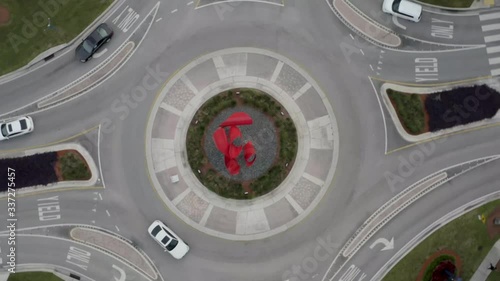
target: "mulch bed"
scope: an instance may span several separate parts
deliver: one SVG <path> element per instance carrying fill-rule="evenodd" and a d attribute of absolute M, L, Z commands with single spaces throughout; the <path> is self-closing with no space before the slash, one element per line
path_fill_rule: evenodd
<path fill-rule="evenodd" d="M 418 275 L 416 281 L 423 281 L 424 275 L 427 269 L 434 260 L 440 256 L 444 255 L 451 256 L 455 258 L 455 265 L 457 269 L 457 272 L 460 273 L 462 269 L 462 262 L 459 255 L 455 252 L 451 250 L 447 249 L 443 249 L 436 252 L 428 258 L 427 258 Z"/>
<path fill-rule="evenodd" d="M 0 5 L 0 26 L 2 26 L 7 25 L 10 21 L 10 14 L 9 10 L 5 7 Z"/>
<path fill-rule="evenodd" d="M 486 222 L 487 229 L 489 237 L 492 239 L 499 236 L 500 234 L 500 226 L 498 225 L 494 225 L 493 220 L 494 222 L 494 218 L 500 218 L 500 206 L 488 215 Z"/>

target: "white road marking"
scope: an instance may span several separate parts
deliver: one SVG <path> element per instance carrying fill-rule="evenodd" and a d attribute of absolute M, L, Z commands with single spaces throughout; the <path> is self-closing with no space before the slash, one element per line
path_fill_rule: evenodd
<path fill-rule="evenodd" d="M 372 71 L 374 71 L 374 69 L 372 65 L 371 64 L 369 65 Z"/>
<path fill-rule="evenodd" d="M 360 49 L 360 50 L 363 56 L 364 55 L 365 55 L 362 49 Z"/>
<path fill-rule="evenodd" d="M 353 41 L 354 39 L 354 38 L 352 34 L 349 34 L 352 39 Z"/>
<path fill-rule="evenodd" d="M 397 26 L 404 30 L 406 30 L 406 27 L 399 23 L 398 18 L 394 15 L 393 14 L 392 19 L 393 23 Z"/>
<path fill-rule="evenodd" d="M 98 52 L 93 55 L 93 58 L 98 58 L 107 52 L 108 50 L 109 49 L 105 48 L 104 49 Z"/>
<path fill-rule="evenodd" d="M 125 281 L 126 279 L 126 274 L 124 270 L 117 266 L 113 264 L 112 267 L 113 268 L 119 272 L 120 273 L 120 277 L 118 278 L 114 276 L 115 281 Z"/>
<path fill-rule="evenodd" d="M 490 65 L 495 64 L 499 64 L 500 62 L 500 57 L 494 57 L 496 58 L 491 58 L 489 59 L 489 63 Z"/>
<path fill-rule="evenodd" d="M 496 12 L 496 13 L 483 14 L 479 16 L 480 21 L 490 20 L 492 19 L 496 19 L 500 18 L 500 12 Z"/>
<path fill-rule="evenodd" d="M 119 19 L 124 12 L 129 8 L 128 4 L 119 15 L 112 20 L 112 23 L 116 24 Z"/>
<path fill-rule="evenodd" d="M 91 257 L 91 253 L 85 250 L 72 246 L 70 246 L 66 259 L 66 262 L 74 265 L 84 270 L 88 270 L 88 265 Z M 75 262 L 77 261 L 81 262 L 79 263 Z"/>
<path fill-rule="evenodd" d="M 60 211 L 61 213 L 60 204 L 59 206 L 58 196 L 54 196 L 54 197 L 39 199 L 36 201 L 50 201 L 52 202 L 42 203 L 38 203 L 38 209 L 39 219 L 40 221 L 57 220 L 61 218 Z M 56 213 L 57 214 L 52 214 L 52 213 Z"/>
<path fill-rule="evenodd" d="M 482 31 L 484 32 L 489 31 L 496 30 L 500 29 L 500 24 L 490 24 L 488 25 L 483 25 L 482 27 Z"/>
<path fill-rule="evenodd" d="M 97 194 L 99 195 L 100 200 L 103 200 L 101 193 Z"/>
<path fill-rule="evenodd" d="M 500 52 L 500 46 L 496 46 L 494 47 L 490 47 L 486 48 L 486 50 L 488 54 Z"/>
<path fill-rule="evenodd" d="M 193 4 L 194 2 L 195 1 L 191 1 L 187 3 L 188 6 Z"/>
<path fill-rule="evenodd" d="M 270 81 L 273 83 L 274 83 L 279 75 L 284 64 L 282 61 L 279 61 L 277 64 Z"/>
<path fill-rule="evenodd" d="M 92 209 L 93 212 L 97 212 L 96 211 L 95 207 L 94 209 Z"/>
<path fill-rule="evenodd" d="M 95 220 L 90 221 L 93 223 L 91 224 L 95 224 Z"/>
<path fill-rule="evenodd" d="M 155 22 L 160 22 L 158 21 L 162 20 L 162 17 L 158 18 Z"/>
<path fill-rule="evenodd" d="M 119 233 L 120 230 L 116 224 L 115 227 Z"/>
<path fill-rule="evenodd" d="M 109 218 L 110 214 L 108 210 L 107 209 L 106 212 Z"/>
<path fill-rule="evenodd" d="M 177 12 L 178 10 L 179 9 L 175 9 L 171 11 L 172 14 Z"/>
<path fill-rule="evenodd" d="M 491 74 L 492 76 L 496 76 L 500 75 L 500 69 L 493 69 L 492 71 L 491 69 Z"/>
<path fill-rule="evenodd" d="M 494 42 L 499 41 L 500 41 L 500 35 L 492 35 L 490 36 L 485 36 L 485 38 L 484 38 L 486 43 Z"/>

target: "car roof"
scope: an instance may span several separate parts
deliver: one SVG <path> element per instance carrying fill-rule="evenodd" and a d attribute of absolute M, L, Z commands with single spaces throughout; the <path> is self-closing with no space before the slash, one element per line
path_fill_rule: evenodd
<path fill-rule="evenodd" d="M 13 132 L 19 132 L 27 129 L 27 122 L 25 118 L 20 118 L 22 119 L 15 120 L 8 123 L 7 122 L 8 131 L 12 133 Z"/>

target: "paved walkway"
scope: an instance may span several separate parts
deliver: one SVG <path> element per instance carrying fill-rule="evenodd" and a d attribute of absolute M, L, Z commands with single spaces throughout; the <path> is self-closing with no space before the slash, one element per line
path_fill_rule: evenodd
<path fill-rule="evenodd" d="M 338 133 L 336 120 L 331 107 L 325 95 L 313 79 L 303 70 L 287 58 L 266 50 L 251 48 L 233 48 L 212 53 L 197 59 L 182 69 L 166 84 L 153 108 L 147 128 L 146 153 L 148 167 L 154 187 L 167 206 L 184 221 L 197 229 L 210 235 L 233 240 L 245 240 L 262 239 L 286 230 L 297 223 L 313 210 L 331 184 L 338 158 Z M 252 200 L 235 200 L 222 198 L 204 187 L 195 176 L 189 166 L 185 150 L 185 138 L 188 128 L 197 109 L 209 98 L 228 89 L 245 87 L 259 89 L 271 95 L 286 108 L 295 124 L 299 138 L 298 153 L 295 163 L 289 175 L 281 185 L 270 193 Z"/>
<path fill-rule="evenodd" d="M 496 265 L 497 263 L 500 259 L 500 240 L 498 240 L 494 245 L 480 265 L 479 267 L 470 280 L 471 281 L 485 281 L 488 277 L 488 275 L 492 272 L 488 268 L 491 262 L 491 264 Z"/>
<path fill-rule="evenodd" d="M 388 28 L 374 21 L 359 10 L 347 0 L 333 0 L 331 7 L 335 14 L 350 28 L 355 32 L 369 41 L 378 45 L 393 48 L 398 47 L 402 44 L 401 38 Z"/>

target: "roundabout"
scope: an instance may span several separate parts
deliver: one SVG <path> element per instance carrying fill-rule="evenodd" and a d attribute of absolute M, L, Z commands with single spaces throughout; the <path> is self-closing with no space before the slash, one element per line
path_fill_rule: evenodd
<path fill-rule="evenodd" d="M 215 236 L 233 240 L 249 240 L 262 239 L 284 231 L 296 224 L 313 210 L 329 187 L 333 177 L 338 159 L 338 129 L 333 111 L 324 94 L 313 79 L 287 58 L 266 50 L 251 48 L 233 48 L 215 52 L 201 57 L 177 72 L 162 89 L 155 103 L 148 123 L 147 132 L 146 154 L 151 179 L 154 187 L 167 206 L 179 217 L 196 229 Z M 189 167 L 186 149 L 186 137 L 194 116 L 200 107 L 219 93 L 237 88 L 253 88 L 264 92 L 281 104 L 295 125 L 298 137 L 297 154 L 288 175 L 281 184 L 272 191 L 257 198 L 241 200 L 223 198 L 206 188 Z M 254 165 L 265 170 L 267 164 L 256 161 Z M 263 153 L 270 146 L 261 144 Z M 229 116 L 227 111 L 221 121 Z M 259 116 L 256 112 L 252 112 L 252 116 Z M 259 159 L 259 148 L 255 159 Z M 205 137 L 206 144 L 212 143 Z M 258 126 L 261 130 L 267 127 Z M 313 105 L 315 110 L 309 110 Z"/>

